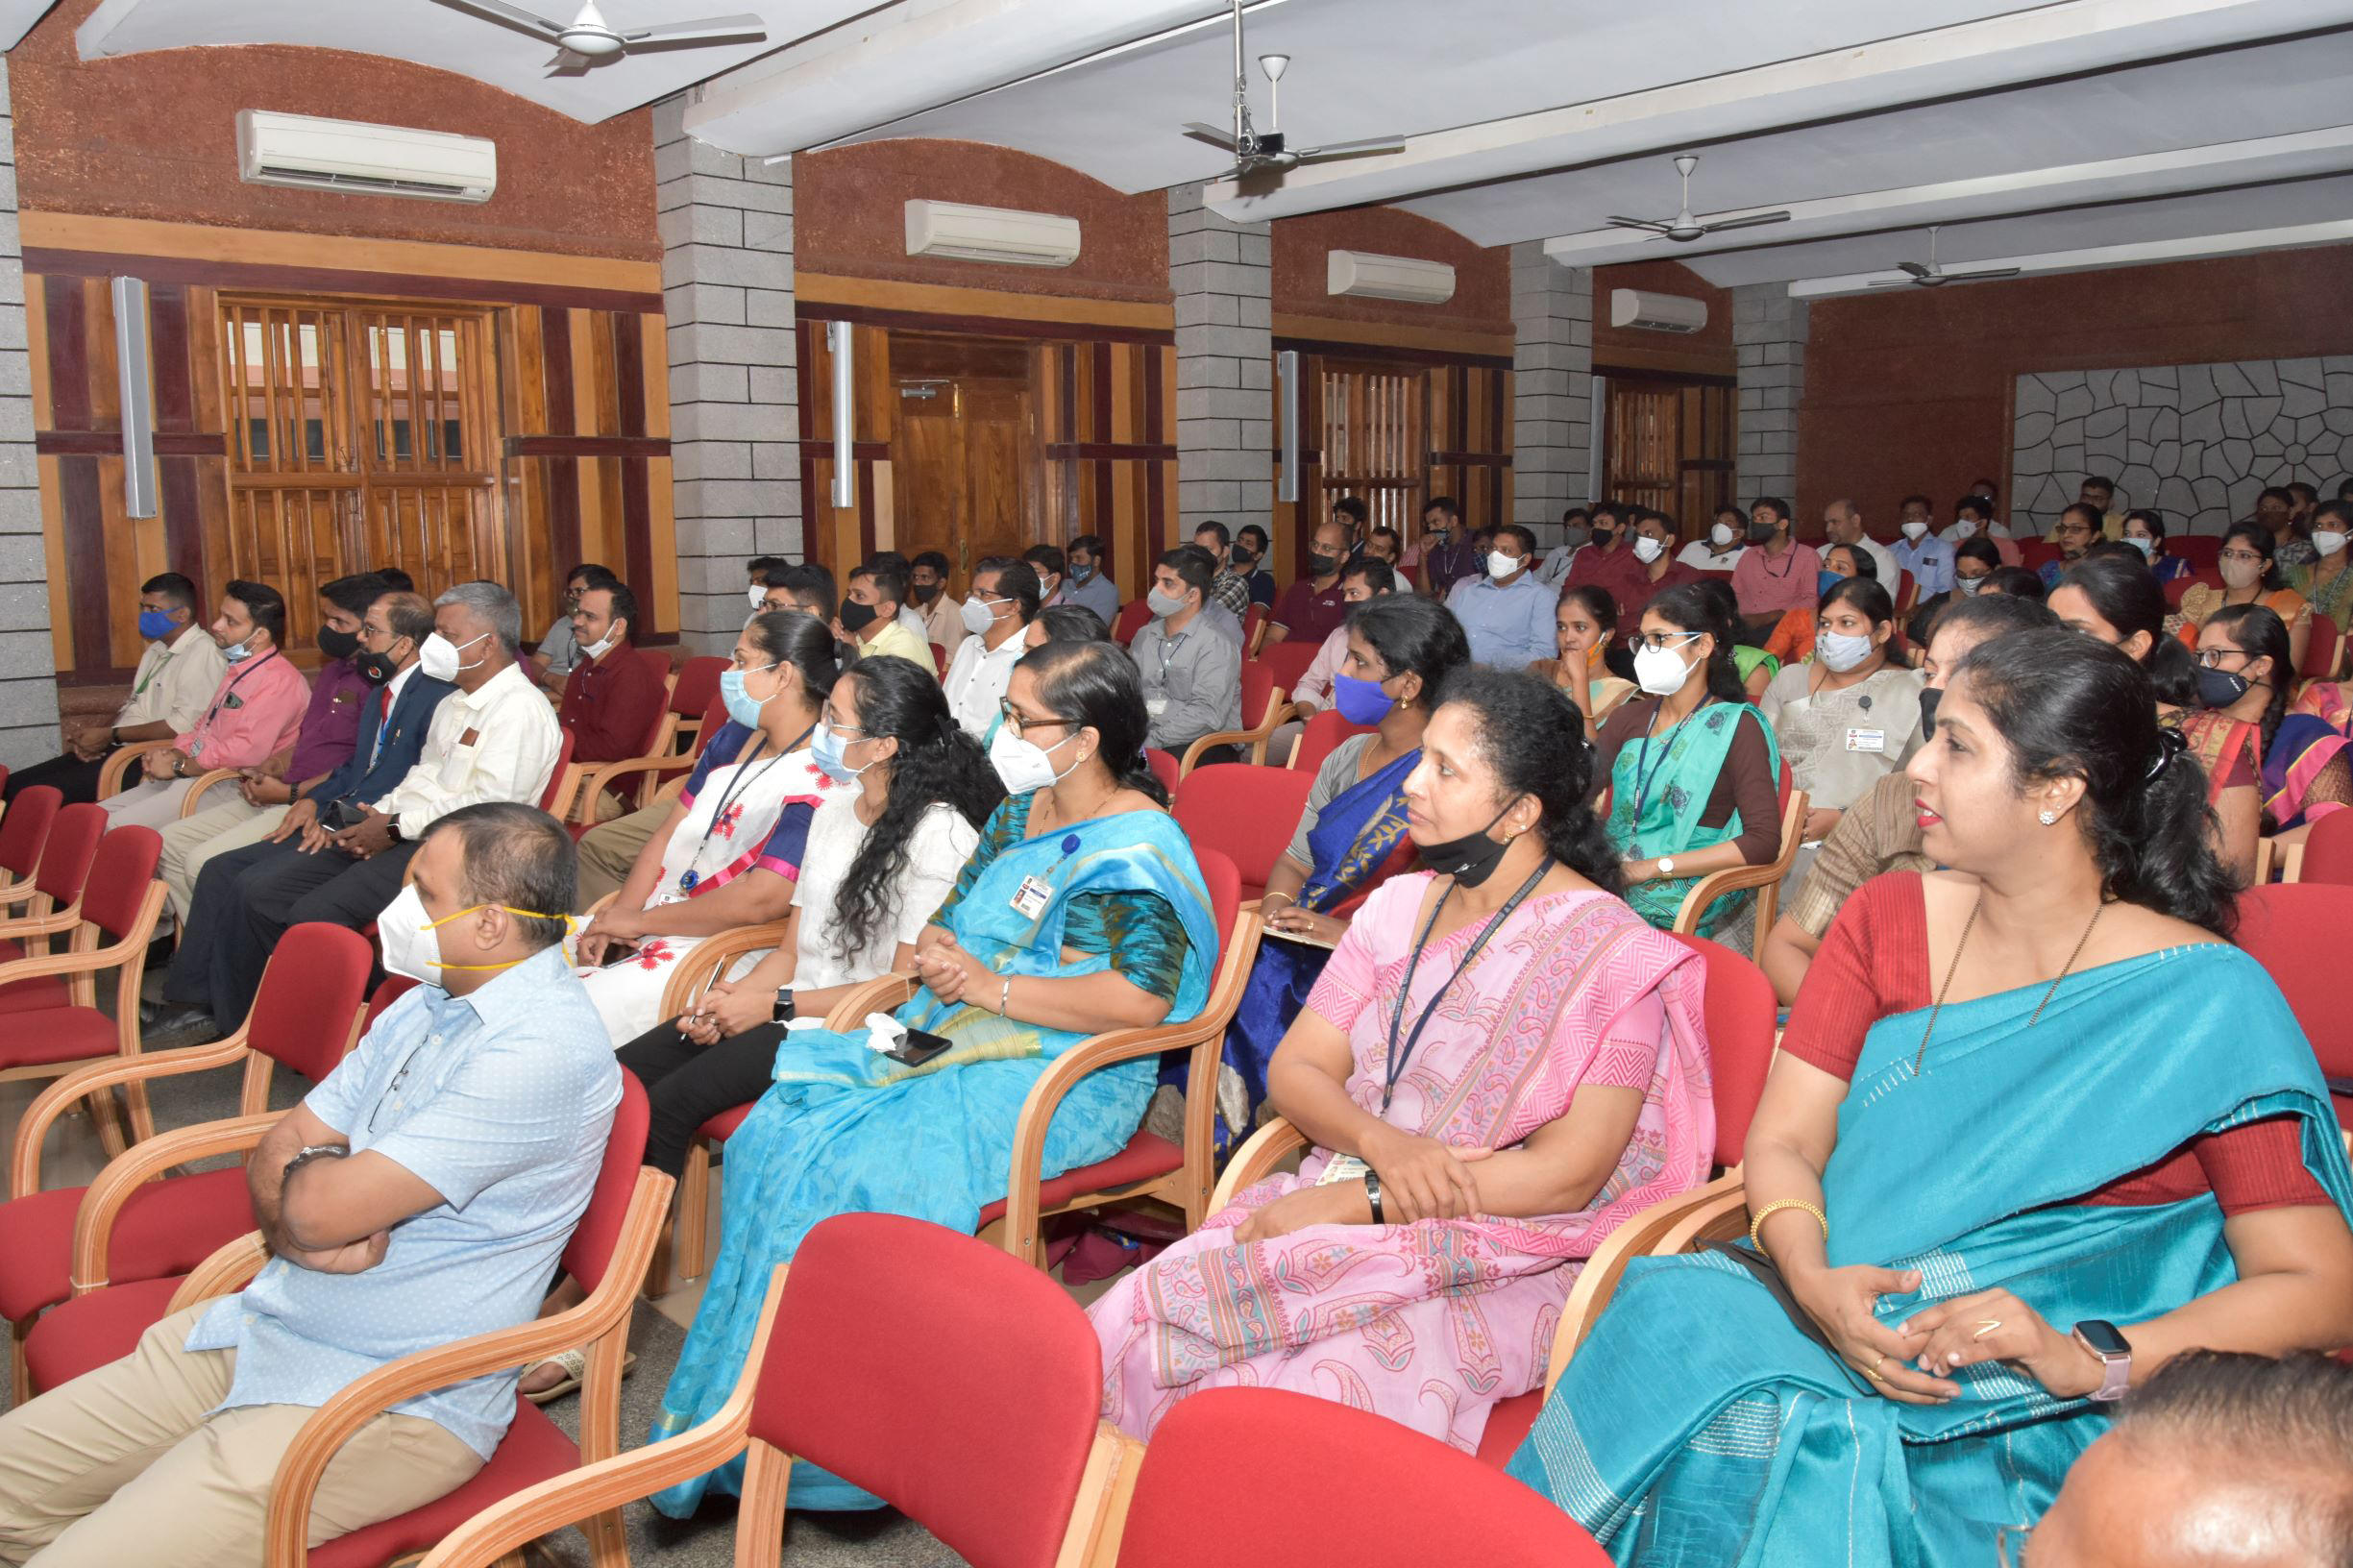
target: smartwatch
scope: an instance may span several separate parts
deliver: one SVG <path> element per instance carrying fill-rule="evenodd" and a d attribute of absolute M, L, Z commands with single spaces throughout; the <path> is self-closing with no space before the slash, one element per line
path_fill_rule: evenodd
<path fill-rule="evenodd" d="M 2076 1322 L 2072 1334 L 2075 1343 L 2101 1361 L 2105 1372 L 2099 1387 L 2088 1396 L 2094 1402 L 2112 1402 L 2121 1399 L 2127 1390 L 2132 1362 L 2132 1347 L 2114 1325 L 2103 1320 L 2093 1319 Z"/>
<path fill-rule="evenodd" d="M 790 986 L 777 988 L 771 1021 L 777 1023 L 788 1023 L 795 1018 L 797 1010 L 793 991 Z"/>

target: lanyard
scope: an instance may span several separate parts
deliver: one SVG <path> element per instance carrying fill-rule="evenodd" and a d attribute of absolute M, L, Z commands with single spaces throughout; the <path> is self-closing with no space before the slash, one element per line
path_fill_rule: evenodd
<path fill-rule="evenodd" d="M 1400 1054 L 1398 1033 L 1420 957 L 1438 918 L 1455 889 L 1452 883 L 1441 894 L 1410 955 L 1399 988 L 1397 1009 L 1392 1016 L 1388 1036 L 1382 1111 L 1385 1116 L 1397 1085 L 1425 1028 L 1440 1001 L 1473 963 L 1486 943 L 1551 870 L 1555 862 L 1549 854 L 1477 936 L 1453 973 L 1425 1005 Z"/>
<path fill-rule="evenodd" d="M 710 838 L 732 802 L 748 790 L 750 784 L 806 741 L 814 730 L 814 723 L 753 773 L 748 767 L 749 760 L 756 760 L 766 746 L 765 734 L 761 734 L 751 756 L 723 790 L 715 806 L 687 867 L 676 880 L 681 891 L 691 894 L 702 878 L 697 867 Z"/>
<path fill-rule="evenodd" d="M 238 685 L 256 670 L 278 655 L 278 650 L 273 649 L 249 664 L 245 670 L 232 677 L 222 695 L 206 713 L 198 728 L 207 728 L 233 696 Z"/>
<path fill-rule="evenodd" d="M 1632 821 L 1638 830 L 1650 787 L 1670 760 L 1699 710 L 1695 709 L 1679 726 L 1675 735 L 1659 753 L 1656 763 L 1652 761 L 1653 734 L 1656 720 L 1663 708 L 1663 700 L 1654 708 L 1645 728 L 1641 757 L 1637 762 L 1636 790 Z M 1700 703 L 1703 708 L 1713 698 L 1708 697 Z"/>

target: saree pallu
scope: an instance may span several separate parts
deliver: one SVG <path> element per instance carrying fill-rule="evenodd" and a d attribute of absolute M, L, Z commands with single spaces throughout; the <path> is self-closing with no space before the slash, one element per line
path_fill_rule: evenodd
<path fill-rule="evenodd" d="M 1752 719 L 1765 737 L 1769 767 L 1777 773 L 1781 750 L 1772 726 L 1754 705 L 1712 701 L 1703 705 L 1664 737 L 1653 736 L 1622 747 L 1612 770 L 1608 837 L 1629 859 L 1679 856 L 1738 838 L 1744 823 L 1736 808 L 1720 827 L 1700 824 L 1742 718 Z M 1670 930 L 1696 877 L 1659 878 L 1626 890 L 1627 903 L 1655 929 Z M 1697 934 L 1709 937 L 1745 910 L 1753 894 L 1742 890 L 1715 899 L 1703 914 Z"/>
<path fill-rule="evenodd" d="M 2231 770 L 2243 751 L 2249 774 L 2260 775 L 2260 724 L 2231 719 L 2218 711 L 2185 713 L 2176 725 L 2189 744 L 2189 752 L 2204 770 L 2208 780 L 2208 805 L 2218 803 Z"/>
<path fill-rule="evenodd" d="M 1258 1109 L 1266 1097 L 1266 1073 L 1272 1055 L 1329 961 L 1329 949 L 1271 937 L 1261 944 L 1241 1001 L 1225 1039 L 1218 1088 L 1219 1153 L 1253 1129 Z M 1313 867 L 1297 898 L 1300 908 L 1325 914 L 1354 895 L 1395 851 L 1408 833 L 1402 785 L 1422 755 L 1418 747 L 1336 796 L 1322 809 L 1308 841 Z M 1168 1069 L 1183 1092 L 1183 1065 L 1172 1063 Z"/>
<path fill-rule="evenodd" d="M 2345 806 L 2335 789 L 2319 789 L 2324 772 L 2353 745 L 2353 709 L 2348 708 L 2343 684 L 2323 681 L 2311 687 L 2278 725 L 2269 753 L 2264 760 L 2262 789 L 2264 808 L 2278 832 L 2303 826 Z"/>
<path fill-rule="evenodd" d="M 671 1437 L 716 1412 L 739 1380 L 770 1277 L 816 1222 L 840 1213 L 895 1213 L 970 1233 L 985 1206 L 1005 1196 L 1015 1128 L 1028 1091 L 1052 1060 L 1089 1036 L 1017 1021 L 978 1007 L 943 1002 L 925 988 L 895 1013 L 900 1022 L 948 1038 L 952 1048 L 914 1068 L 869 1049 L 862 1035 L 797 1030 L 778 1047 L 772 1085 L 726 1145 L 727 1193 L 717 1261 L 650 1440 Z M 1067 963 L 1062 954 L 1073 899 L 1082 894 L 1150 893 L 1173 908 L 1188 942 L 1169 1022 L 1190 1018 L 1206 1002 L 1220 938 L 1191 848 L 1170 817 L 1151 811 L 1093 819 L 1010 845 L 979 870 L 944 921 L 961 946 L 1000 975 L 1071 977 L 1099 973 L 1113 966 L 1100 952 Z M 1108 1159 L 1124 1147 L 1141 1119 L 1158 1066 L 1147 1058 L 1100 1069 L 1083 1078 L 1056 1111 L 1043 1144 L 1043 1176 Z M 805 1463 L 794 1467 L 790 1505 L 807 1508 L 876 1507 L 880 1501 Z M 655 1507 L 676 1518 L 692 1513 L 708 1488 L 741 1492 L 742 1458 L 718 1471 L 655 1495 Z M 1049 886 L 1050 901 L 1033 918 L 1016 911 L 1012 900 L 1030 876 Z"/>
<path fill-rule="evenodd" d="M 2236 947 L 2200 943 L 2100 967 L 2063 982 L 2032 1028 L 2042 985 L 1946 1007 L 1918 1074 L 1926 1012 L 1886 1017 L 1872 1028 L 1840 1112 L 1838 1142 L 1824 1175 L 1830 1262 L 1921 1270 L 1924 1288 L 1878 1302 L 1880 1320 L 1900 1323 L 1926 1305 L 1998 1286 L 2009 1288 L 2051 1323 L 2148 1321 L 2237 1279 L 2214 1195 L 2147 1208 L 2087 1205 L 2079 1197 L 2166 1157 L 2195 1137 L 2273 1115 L 2300 1121 L 2304 1161 L 2340 1209 L 2353 1210 L 2353 1181 L 2312 1050 L 2269 977 Z M 1508 1468 L 1580 1519 L 1624 1563 L 1664 1568 L 1850 1563 L 1865 1568 L 1979 1568 L 1994 1560 L 1996 1531 L 2040 1519 L 2074 1459 L 2110 1423 L 2089 1401 L 2058 1398 L 2003 1362 L 1960 1368 L 1960 1397 L 1941 1407 L 1889 1401 L 1798 1328 L 1761 1283 L 1729 1257 L 1705 1254 L 1635 1262 Z"/>
<path fill-rule="evenodd" d="M 1459 983 L 1446 982 L 1476 929 L 1465 927 L 1424 955 L 1409 996 L 1400 993 L 1427 875 L 1385 883 L 1357 919 L 1311 1004 L 1350 1038 L 1350 1099 L 1393 1126 L 1458 1147 L 1510 1148 L 1566 1113 L 1581 1086 L 1639 1087 L 1645 1102 L 1616 1165 L 1584 1210 L 1568 1213 L 1309 1227 L 1263 1241 L 1238 1243 L 1234 1233 L 1256 1210 L 1312 1184 L 1333 1156 L 1314 1149 L 1299 1172 L 1260 1183 L 1101 1298 L 1091 1314 L 1105 1349 L 1105 1416 L 1141 1438 L 1180 1401 L 1209 1386 L 1287 1386 L 1386 1416 L 1464 1450 L 1475 1450 L 1493 1404 L 1541 1384 L 1561 1309 L 1583 1261 L 1623 1219 L 1704 1179 L 1715 1134 L 1703 1010 L 1704 965 L 1694 951 L 1646 926 L 1616 899 L 1595 892 L 1556 894 L 1518 910 Z M 1381 1109 L 1388 1023 L 1400 1007 L 1412 1018 L 1441 992 L 1446 993 L 1385 1114 Z"/>

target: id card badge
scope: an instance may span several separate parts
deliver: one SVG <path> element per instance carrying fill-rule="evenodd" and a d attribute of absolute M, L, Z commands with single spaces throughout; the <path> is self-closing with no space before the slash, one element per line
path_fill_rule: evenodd
<path fill-rule="evenodd" d="M 1874 728 L 1849 727 L 1845 733 L 1845 749 L 1850 752 L 1885 753 L 1886 733 L 1883 729 Z"/>
<path fill-rule="evenodd" d="M 1011 907 L 1025 919 L 1035 919 L 1044 912 L 1051 899 L 1052 891 L 1048 883 L 1034 875 L 1024 877 L 1010 901 Z"/>
<path fill-rule="evenodd" d="M 1323 1186 L 1362 1179 L 1370 1170 L 1369 1163 L 1360 1157 L 1349 1153 L 1335 1156 L 1318 1176 L 1316 1186 Z"/>

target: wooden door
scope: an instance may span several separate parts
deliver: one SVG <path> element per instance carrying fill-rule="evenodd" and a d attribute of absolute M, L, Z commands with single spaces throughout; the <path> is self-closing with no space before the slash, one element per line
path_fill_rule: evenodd
<path fill-rule="evenodd" d="M 1655 377 L 1613 375 L 1609 382 L 1604 491 L 1607 496 L 1676 516 L 1688 535 L 1730 499 L 1732 482 L 1732 388 L 1727 384 Z"/>
<path fill-rule="evenodd" d="M 1036 410 L 1030 385 L 1028 346 L 1018 341 L 895 331 L 888 347 L 896 405 L 891 451 L 895 496 L 890 546 L 910 556 L 936 549 L 951 562 L 950 593 L 962 594 L 974 562 L 993 555 L 1018 556 L 1039 535 L 1041 482 Z"/>
<path fill-rule="evenodd" d="M 964 440 L 964 523 L 957 548 L 946 551 L 963 582 L 968 580 L 971 563 L 993 555 L 1018 556 L 1032 540 L 1038 492 L 1032 400 L 1026 385 L 993 380 L 959 387 L 958 401 Z"/>

